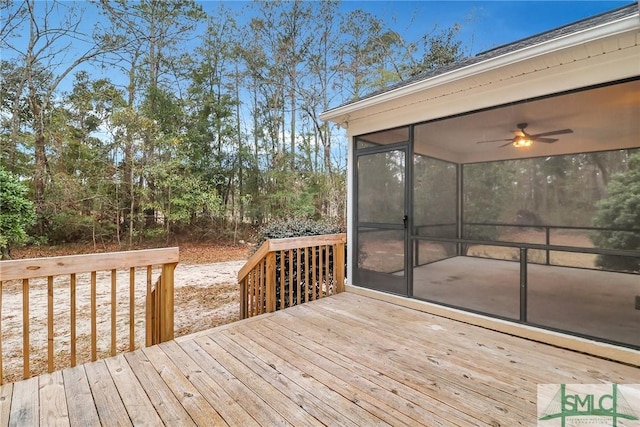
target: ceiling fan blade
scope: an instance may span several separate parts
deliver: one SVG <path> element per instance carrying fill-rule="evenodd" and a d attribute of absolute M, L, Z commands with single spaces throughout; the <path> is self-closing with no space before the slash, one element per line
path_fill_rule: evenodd
<path fill-rule="evenodd" d="M 557 135 L 573 133 L 573 129 L 561 129 L 563 130 L 558 130 L 541 133 L 533 135 L 528 135 L 532 138 L 540 137 Z"/>
<path fill-rule="evenodd" d="M 513 144 L 512 140 L 509 140 L 511 141 L 506 144 L 501 145 L 497 148 L 502 148 Z"/>
<path fill-rule="evenodd" d="M 508 139 L 501 139 L 491 140 L 481 141 L 475 142 L 478 144 L 486 143 L 497 142 L 511 141 L 514 139 L 510 138 Z"/>
<path fill-rule="evenodd" d="M 531 139 L 536 142 L 549 143 L 553 143 L 559 140 L 557 139 L 549 138 L 545 138 L 533 137 Z"/>

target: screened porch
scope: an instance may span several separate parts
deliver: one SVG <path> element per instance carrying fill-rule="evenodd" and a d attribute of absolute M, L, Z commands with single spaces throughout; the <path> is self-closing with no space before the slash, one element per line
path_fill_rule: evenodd
<path fill-rule="evenodd" d="M 640 224 L 636 211 L 634 187 L 640 178 L 640 79 L 631 79 L 512 103 L 422 123 L 354 137 L 354 178 L 352 283 L 357 286 L 392 293 L 516 322 L 633 348 L 640 349 L 640 250 Z"/>

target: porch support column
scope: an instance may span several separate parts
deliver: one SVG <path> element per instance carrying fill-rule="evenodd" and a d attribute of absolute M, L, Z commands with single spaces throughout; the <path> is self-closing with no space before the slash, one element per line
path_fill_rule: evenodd
<path fill-rule="evenodd" d="M 523 322 L 527 321 L 527 267 L 527 258 L 528 252 L 527 248 L 520 248 L 520 321 Z"/>
<path fill-rule="evenodd" d="M 456 210 L 456 239 L 462 239 L 464 234 L 463 223 L 464 218 L 463 217 L 463 164 L 456 164 Z M 464 244 L 458 243 L 456 245 L 456 255 L 459 256 L 464 255 L 462 248 Z"/>

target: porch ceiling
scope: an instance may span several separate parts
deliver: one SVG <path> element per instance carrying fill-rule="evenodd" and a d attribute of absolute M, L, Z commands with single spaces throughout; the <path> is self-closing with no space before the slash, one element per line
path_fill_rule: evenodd
<path fill-rule="evenodd" d="M 467 163 L 496 160 L 546 156 L 636 147 L 640 146 L 640 80 L 538 100 L 512 104 L 498 108 L 438 121 L 419 126 L 415 130 L 416 152 L 460 163 Z M 556 136 L 559 140 L 553 144 L 537 143 L 527 148 L 516 148 L 510 145 L 500 148 L 506 142 L 476 143 L 480 141 L 513 138 L 517 123 L 528 122 L 527 133 L 534 134 L 568 128 L 572 129 L 574 133 Z"/>

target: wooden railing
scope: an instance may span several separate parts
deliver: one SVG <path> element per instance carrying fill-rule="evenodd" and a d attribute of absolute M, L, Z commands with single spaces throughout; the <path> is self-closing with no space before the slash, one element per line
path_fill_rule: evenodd
<path fill-rule="evenodd" d="M 240 288 L 240 315 L 241 319 L 281 309 L 344 291 L 346 234 L 325 235 L 267 240 L 248 261 L 238 274 L 238 280 Z"/>
<path fill-rule="evenodd" d="M 19 356 L 22 351 L 22 378 L 29 378 L 32 373 L 30 362 L 36 352 L 42 360 L 45 346 L 48 372 L 77 364 L 81 352 L 82 362 L 115 355 L 119 352 L 135 350 L 136 346 L 149 345 L 173 339 L 174 335 L 173 283 L 174 271 L 179 259 L 179 248 L 157 249 L 32 259 L 0 261 L 0 385 L 5 380 L 5 373 L 15 380 L 19 372 Z M 8 361 L 17 367 L 17 373 L 3 367 L 3 338 L 6 342 L 14 338 L 4 349 L 9 355 Z M 22 349 L 15 341 L 22 325 Z"/>

